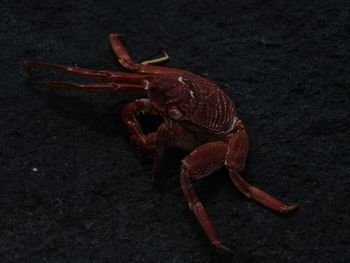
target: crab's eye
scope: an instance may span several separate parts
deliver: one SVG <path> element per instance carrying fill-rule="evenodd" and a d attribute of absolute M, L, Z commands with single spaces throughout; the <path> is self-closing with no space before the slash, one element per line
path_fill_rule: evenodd
<path fill-rule="evenodd" d="M 175 109 L 170 109 L 169 112 L 170 116 L 174 119 L 177 120 L 181 118 L 182 118 L 183 115 L 179 110 Z"/>

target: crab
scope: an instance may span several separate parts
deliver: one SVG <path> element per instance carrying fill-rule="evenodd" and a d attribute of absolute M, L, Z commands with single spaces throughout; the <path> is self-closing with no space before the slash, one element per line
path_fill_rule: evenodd
<path fill-rule="evenodd" d="M 107 70 L 92 70 L 84 68 L 30 61 L 24 61 L 27 72 L 31 73 L 32 68 L 42 68 L 71 73 L 85 77 L 102 80 L 103 82 L 87 84 L 53 81 L 46 82 L 46 86 L 50 88 L 63 88 L 93 91 L 115 91 L 138 96 L 139 98 L 124 106 L 122 110 L 122 119 L 131 134 L 131 140 L 141 152 L 154 156 L 154 161 L 152 175 L 153 180 L 158 180 L 160 173 L 160 164 L 167 147 L 177 147 L 190 152 L 182 161 L 180 172 L 180 185 L 189 207 L 194 214 L 214 248 L 228 252 L 233 251 L 222 244 L 211 221 L 205 209 L 192 185 L 191 181 L 200 179 L 209 175 L 223 167 L 227 168 L 229 176 L 233 183 L 245 196 L 278 213 L 289 213 L 297 208 L 297 204 L 285 204 L 245 180 L 240 174 L 244 170 L 248 149 L 248 137 L 244 122 L 237 116 L 235 105 L 227 95 L 214 82 L 185 70 L 155 65 L 168 59 L 166 52 L 162 57 L 140 63 L 134 63 L 121 41 L 121 34 L 113 33 L 109 35 L 110 44 L 120 64 L 130 73 Z M 158 128 L 156 132 L 144 133 L 137 117 L 140 113 L 144 112 L 161 116 L 164 121 Z"/>

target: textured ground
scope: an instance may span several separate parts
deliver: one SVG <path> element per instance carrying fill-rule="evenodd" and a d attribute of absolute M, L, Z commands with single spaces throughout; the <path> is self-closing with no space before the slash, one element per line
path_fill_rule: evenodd
<path fill-rule="evenodd" d="M 97 4 L 90 0 L 79 2 L 71 1 L 3 1 L 0 5 L 1 86 L 0 91 L 0 262 L 346 262 L 350 262 L 349 241 L 349 182 L 350 19 L 350 4 L 346 1 L 289 1 L 286 5 L 280 1 L 187 1 L 111 1 Z M 151 58 L 166 50 L 172 58 L 168 65 L 189 70 L 208 77 L 218 83 L 239 106 L 239 115 L 245 122 L 249 130 L 251 148 L 244 176 L 250 181 L 286 202 L 300 202 L 300 210 L 289 216 L 280 216 L 246 199 L 234 188 L 225 171 L 221 171 L 195 185 L 224 243 L 235 250 L 239 256 L 233 257 L 214 252 L 184 201 L 178 181 L 179 162 L 185 153 L 178 151 L 169 151 L 166 158 L 161 189 L 155 188 L 149 180 L 152 161 L 139 155 L 129 143 L 128 134 L 120 119 L 120 107 L 128 98 L 109 93 L 101 94 L 63 90 L 49 91 L 43 88 L 43 80 L 72 78 L 39 70 L 29 82 L 20 66 L 23 58 L 100 69 L 119 69 L 107 40 L 109 32 L 123 32 L 127 34 L 126 45 L 136 61 Z"/>

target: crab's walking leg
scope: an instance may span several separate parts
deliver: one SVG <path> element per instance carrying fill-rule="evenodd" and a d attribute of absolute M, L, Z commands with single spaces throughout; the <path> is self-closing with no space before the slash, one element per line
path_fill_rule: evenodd
<path fill-rule="evenodd" d="M 98 71 L 93 70 L 77 67 L 75 67 L 62 65 L 47 63 L 40 62 L 34 61 L 24 61 L 24 65 L 26 70 L 29 74 L 31 74 L 32 68 L 37 68 L 50 69 L 63 72 L 66 73 L 71 73 L 86 77 L 97 78 L 102 78 L 102 79 L 108 76 L 108 72 Z"/>
<path fill-rule="evenodd" d="M 229 148 L 226 157 L 225 164 L 229 169 L 229 174 L 231 179 L 237 188 L 245 195 L 249 198 L 277 212 L 282 213 L 287 213 L 296 209 L 298 205 L 294 204 L 290 205 L 286 205 L 282 203 L 275 198 L 244 180 L 238 173 L 243 170 L 248 149 L 248 136 L 242 122 L 239 120 L 236 125 L 242 127 L 234 135 L 230 137 Z"/>
<path fill-rule="evenodd" d="M 49 81 L 45 83 L 45 86 L 49 88 L 59 88 L 74 89 L 78 89 L 92 91 L 102 91 L 109 90 L 113 91 L 124 92 L 128 94 L 129 95 L 145 95 L 145 91 L 142 86 L 142 85 L 133 84 L 113 83 L 114 82 L 108 83 L 76 83 L 57 81 Z"/>
<path fill-rule="evenodd" d="M 237 188 L 245 195 L 249 198 L 279 213 L 287 213 L 292 211 L 296 209 L 298 205 L 296 204 L 286 205 L 281 202 L 267 193 L 256 187 L 252 185 L 245 180 L 233 169 L 231 169 L 229 173 L 231 178 L 231 179 Z"/>
<path fill-rule="evenodd" d="M 113 50 L 118 59 L 119 63 L 126 68 L 130 70 L 138 70 L 138 65 L 135 64 L 131 58 L 123 45 L 120 40 L 121 34 L 116 33 L 113 33 L 109 34 L 109 40 Z"/>
<path fill-rule="evenodd" d="M 210 220 L 206 211 L 191 184 L 191 179 L 199 179 L 209 175 L 223 166 L 227 149 L 227 144 L 223 142 L 215 142 L 211 143 L 205 144 L 197 148 L 190 154 L 186 156 L 181 167 L 180 184 L 189 206 L 194 213 L 198 220 L 211 242 L 214 247 L 228 252 L 232 252 L 232 250 L 222 245 L 218 237 L 214 227 Z"/>
<path fill-rule="evenodd" d="M 27 72 L 30 74 L 33 68 L 37 68 L 50 69 L 66 73 L 70 73 L 81 76 L 86 77 L 105 80 L 108 81 L 115 81 L 128 83 L 133 84 L 140 84 L 143 79 L 145 78 L 145 74 L 140 74 L 120 72 L 111 71 L 103 70 L 92 70 L 84 68 L 62 65 L 47 63 L 32 61 L 24 61 L 24 65 Z"/>
<path fill-rule="evenodd" d="M 136 117 L 137 114 L 146 112 L 155 115 L 159 113 L 153 108 L 149 99 L 139 99 L 132 102 L 124 106 L 122 110 L 122 118 L 124 122 L 127 126 L 131 134 L 131 141 L 137 145 L 138 149 L 144 153 L 149 154 L 153 154 L 155 150 L 156 133 L 154 132 L 150 133 L 147 135 L 144 134 L 138 121 Z"/>
<path fill-rule="evenodd" d="M 164 57 L 157 59 L 144 62 L 140 64 L 136 64 L 131 58 L 123 45 L 120 40 L 121 35 L 116 33 L 111 33 L 109 36 L 110 43 L 114 52 L 116 55 L 120 64 L 126 68 L 130 70 L 135 71 L 140 73 L 161 74 L 165 74 L 177 72 L 181 72 L 181 70 L 165 67 L 150 65 L 156 63 L 164 61 L 168 59 L 166 52 Z"/>

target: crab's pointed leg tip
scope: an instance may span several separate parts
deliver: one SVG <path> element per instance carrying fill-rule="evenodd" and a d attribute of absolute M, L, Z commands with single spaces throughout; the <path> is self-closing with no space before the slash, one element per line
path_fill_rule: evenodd
<path fill-rule="evenodd" d="M 231 249 L 219 243 L 220 244 L 214 244 L 215 249 L 216 249 L 222 252 L 231 254 L 236 255 L 236 253 Z"/>
<path fill-rule="evenodd" d="M 285 208 L 284 213 L 289 213 L 294 211 L 298 208 L 298 204 L 291 204 L 289 205 L 288 205 L 286 209 Z"/>

